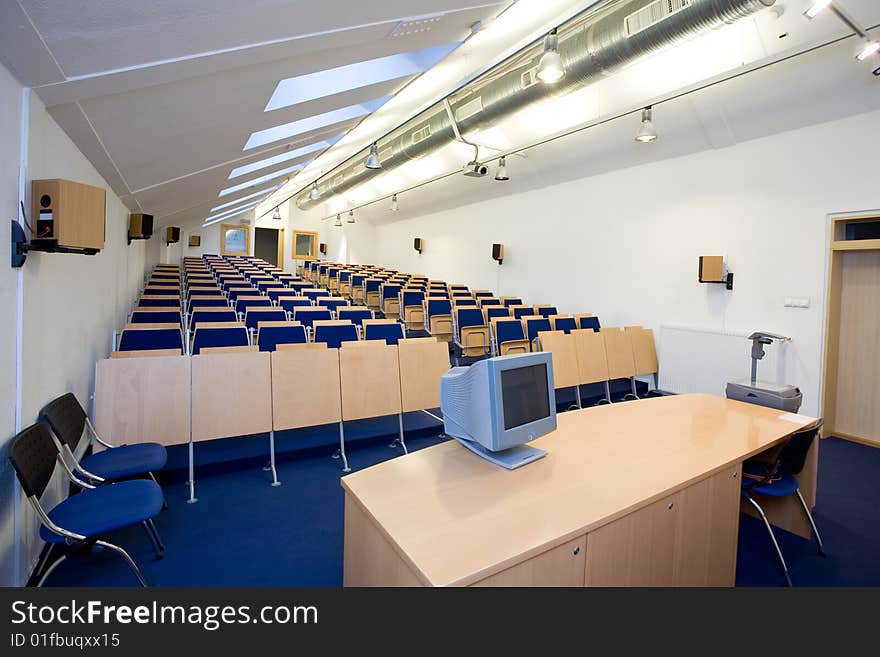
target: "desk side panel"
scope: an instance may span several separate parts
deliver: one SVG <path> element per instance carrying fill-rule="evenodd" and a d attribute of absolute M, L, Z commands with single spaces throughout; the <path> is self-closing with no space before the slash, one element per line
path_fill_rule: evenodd
<path fill-rule="evenodd" d="M 584 586 L 586 545 L 586 536 L 582 536 L 475 583 L 471 586 L 482 587 L 580 587 Z"/>

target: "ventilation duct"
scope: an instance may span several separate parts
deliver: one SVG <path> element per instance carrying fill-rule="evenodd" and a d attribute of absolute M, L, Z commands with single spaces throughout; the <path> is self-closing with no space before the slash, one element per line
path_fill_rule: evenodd
<path fill-rule="evenodd" d="M 318 180 L 319 196 L 317 200 L 308 199 L 308 192 L 297 194 L 296 203 L 301 210 L 308 210 L 333 195 L 343 194 L 374 177 L 434 152 L 457 140 L 455 135 L 485 128 L 532 104 L 571 93 L 648 55 L 675 43 L 747 17 L 762 9 L 773 5 L 776 0 L 623 0 L 584 18 L 576 19 L 559 29 L 558 51 L 565 65 L 565 76 L 556 84 L 541 84 L 534 74 L 543 51 L 542 42 L 496 68 L 448 99 L 451 113 L 442 100 L 380 141 L 382 171 L 372 171 L 362 166 L 367 151 L 358 154 Z M 458 125 L 453 126 L 450 113 Z"/>

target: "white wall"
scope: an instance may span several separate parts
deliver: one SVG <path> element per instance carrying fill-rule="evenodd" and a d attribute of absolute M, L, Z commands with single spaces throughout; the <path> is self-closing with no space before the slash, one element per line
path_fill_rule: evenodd
<path fill-rule="evenodd" d="M 878 111 L 736 145 L 517 194 L 513 180 L 510 195 L 396 223 L 380 225 L 360 245 L 348 234 L 346 246 L 352 252 L 366 251 L 378 264 L 523 298 L 528 303 L 554 303 L 562 313 L 593 312 L 608 326 L 640 324 L 658 329 L 663 324 L 734 330 L 768 330 L 792 336 L 781 371 L 774 374 L 800 386 L 804 393 L 803 413 L 818 413 L 824 324 L 827 218 L 828 213 L 880 207 L 880 189 L 869 172 L 876 166 Z M 735 290 L 697 283 L 698 256 L 724 254 L 735 276 Z M 805 310 L 782 307 L 785 297 L 810 297 L 811 307 Z M 501 267 L 490 258 L 493 241 L 505 244 L 505 260 Z M 425 238 L 425 250 L 421 256 L 412 249 L 413 237 Z M 743 345 L 743 364 L 748 365 L 748 344 Z M 698 355 L 689 366 L 702 367 Z M 770 379 L 775 372 L 760 372 Z"/>
<path fill-rule="evenodd" d="M 22 272 L 21 390 L 15 390 L 14 381 L 10 397 L 8 371 L 15 372 L 16 344 L 16 277 L 20 274 L 8 266 L 8 254 L 4 255 L 0 275 L 4 312 L 0 327 L 0 384 L 4 393 L 0 411 L 0 438 L 4 446 L 17 430 L 7 411 L 9 397 L 21 405 L 21 423 L 24 427 L 35 421 L 41 407 L 55 397 L 71 390 L 89 410 L 96 361 L 110 354 L 112 330 L 121 326 L 143 282 L 147 241 L 126 242 L 129 212 L 89 162 L 60 129 L 34 94 L 28 106 L 29 138 L 27 143 L 25 179 L 62 178 L 106 188 L 106 240 L 104 249 L 96 256 L 30 253 Z M 3 519 L 0 540 L 0 584 L 20 584 L 25 581 L 42 545 L 37 536 L 38 524 L 27 503 L 13 494 L 16 488 L 5 468 L 2 472 Z M 0 123 L 0 143 L 7 155 L 0 171 L 0 203 L 5 211 L 4 218 L 16 217 L 18 170 L 10 168 L 11 154 L 19 152 L 21 125 L 20 117 Z M 21 103 L 23 89 L 0 67 L 0 94 L 3 104 Z M 65 494 L 66 488 L 57 474 L 43 498 L 50 506 Z M 5 515 L 13 508 L 17 525 L 12 533 Z M 30 208 L 29 183 L 24 205 Z M 9 569 L 6 564 L 17 560 L 19 566 Z"/>

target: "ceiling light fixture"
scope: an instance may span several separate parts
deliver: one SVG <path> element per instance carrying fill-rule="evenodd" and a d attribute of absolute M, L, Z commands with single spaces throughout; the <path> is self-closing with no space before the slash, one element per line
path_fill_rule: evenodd
<path fill-rule="evenodd" d="M 499 165 L 494 179 L 497 181 L 508 181 L 509 177 L 507 173 L 506 164 L 506 157 L 502 156 L 499 161 Z"/>
<path fill-rule="evenodd" d="M 564 66 L 561 57 L 558 52 L 558 40 L 557 31 L 555 28 L 545 37 L 544 53 L 539 62 L 537 70 L 537 76 L 542 82 L 550 84 L 558 82 L 565 74 Z"/>
<path fill-rule="evenodd" d="M 880 51 L 880 41 L 867 41 L 861 51 L 855 56 L 858 61 L 864 61 L 874 54 Z"/>
<path fill-rule="evenodd" d="M 349 214 L 347 219 L 347 223 L 349 224 L 353 224 L 355 223 L 355 219 L 353 209 L 349 211 Z"/>
<path fill-rule="evenodd" d="M 831 5 L 832 0 L 816 0 L 811 7 L 810 7 L 803 13 L 807 18 L 812 19 L 822 11 Z"/>
<path fill-rule="evenodd" d="M 342 226 L 341 215 L 339 214 L 337 214 L 336 220 L 334 224 L 335 227 L 340 227 Z"/>
<path fill-rule="evenodd" d="M 275 208 L 272 216 L 273 220 L 279 221 L 282 219 L 279 207 L 276 206 Z"/>
<path fill-rule="evenodd" d="M 656 141 L 658 137 L 655 127 L 652 120 L 652 106 L 648 106 L 642 110 L 641 124 L 635 139 L 638 143 L 648 143 Z"/>
<path fill-rule="evenodd" d="M 365 162 L 365 166 L 367 169 L 376 170 L 383 168 L 379 159 L 377 143 L 374 142 L 370 147 L 369 154 Z"/>
<path fill-rule="evenodd" d="M 312 183 L 311 189 L 309 193 L 309 200 L 317 200 L 319 196 L 318 186 L 317 181 Z"/>
<path fill-rule="evenodd" d="M 397 193 L 392 196 L 391 202 L 390 209 L 393 213 L 399 211 L 399 206 Z"/>

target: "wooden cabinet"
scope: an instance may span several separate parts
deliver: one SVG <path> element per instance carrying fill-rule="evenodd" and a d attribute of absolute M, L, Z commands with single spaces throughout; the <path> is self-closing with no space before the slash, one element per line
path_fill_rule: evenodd
<path fill-rule="evenodd" d="M 736 466 L 697 482 L 685 489 L 631 513 L 592 532 L 587 536 L 586 551 L 585 582 L 586 586 L 733 586 L 735 579 L 735 572 L 739 506 L 740 467 Z"/>
<path fill-rule="evenodd" d="M 584 583 L 584 574 L 586 535 L 575 539 L 473 584 L 477 586 L 522 587 L 527 586 L 560 587 L 582 587 Z"/>

